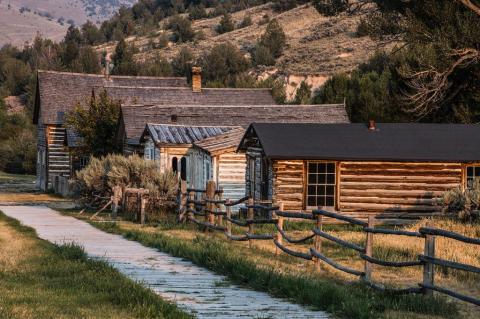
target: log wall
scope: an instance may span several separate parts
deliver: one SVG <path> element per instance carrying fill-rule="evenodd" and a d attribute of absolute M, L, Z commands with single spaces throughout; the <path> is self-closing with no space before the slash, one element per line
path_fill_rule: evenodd
<path fill-rule="evenodd" d="M 239 199 L 245 196 L 246 190 L 245 191 L 246 165 L 246 157 L 244 154 L 226 153 L 218 156 L 217 162 L 218 168 L 218 177 L 217 184 L 224 189 L 223 197 L 235 200 Z"/>
<path fill-rule="evenodd" d="M 294 210 L 298 211 L 304 209 L 304 161 L 300 160 L 293 160 L 289 161 L 283 160 L 278 160 L 273 162 L 273 194 L 272 199 L 277 202 L 283 202 L 285 210 Z"/>
<path fill-rule="evenodd" d="M 339 185 L 338 208 L 340 212 L 356 215 L 368 213 L 378 214 L 382 217 L 390 218 L 407 217 L 419 217 L 439 210 L 436 204 L 437 200 L 446 191 L 462 184 L 462 165 L 458 163 L 405 163 L 383 162 L 342 162 L 338 164 L 340 168 Z"/>

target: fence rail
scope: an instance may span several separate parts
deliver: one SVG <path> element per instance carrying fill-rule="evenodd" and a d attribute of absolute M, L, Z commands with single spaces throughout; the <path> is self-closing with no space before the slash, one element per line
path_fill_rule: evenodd
<path fill-rule="evenodd" d="M 320 209 L 313 210 L 312 213 L 284 211 L 282 202 L 277 205 L 267 206 L 254 202 L 252 198 L 246 197 L 233 201 L 229 199 L 222 199 L 223 191 L 216 188 L 215 182 L 209 181 L 205 190 L 189 189 L 182 183 L 179 196 L 179 220 L 188 220 L 206 229 L 223 232 L 228 240 L 237 241 L 248 241 L 251 248 L 254 240 L 272 240 L 276 248 L 276 255 L 282 252 L 294 257 L 306 260 L 313 261 L 318 270 L 322 262 L 340 271 L 359 277 L 362 282 L 374 289 L 396 294 L 403 294 L 416 293 L 430 294 L 434 291 L 480 306 L 480 300 L 470 296 L 463 295 L 451 290 L 435 285 L 435 265 L 451 269 L 480 274 L 479 267 L 446 260 L 435 257 L 435 239 L 440 236 L 460 241 L 467 244 L 480 245 L 480 239 L 467 237 L 453 232 L 431 227 L 423 227 L 417 232 L 374 227 L 376 220 L 371 216 L 365 221 Z M 379 259 L 373 256 L 374 234 L 414 237 L 424 241 L 424 252 L 414 260 L 404 261 L 391 261 Z M 388 288 L 372 281 L 372 265 L 397 268 L 423 266 L 423 275 L 422 282 L 416 287 L 410 287 L 399 289 Z M 352 225 L 361 226 L 365 236 L 365 246 L 339 238 L 322 230 L 324 217 L 335 219 Z M 322 251 L 322 243 L 325 239 L 342 247 L 354 250 L 363 262 L 363 269 L 353 269 L 341 264 L 326 256 Z M 292 238 L 283 228 L 285 219 L 306 220 L 315 222 L 311 229 L 311 234 L 300 238 Z M 310 239 L 314 241 L 314 247 L 310 247 L 307 252 L 295 250 L 282 244 L 284 240 L 290 244 L 306 244 Z M 255 225 L 275 225 L 275 234 L 255 234 Z M 242 205 L 247 212 L 246 219 L 235 218 L 232 213 L 232 207 Z M 232 225 L 247 228 L 242 235 L 232 235 Z M 255 212 L 269 212 L 269 218 L 259 217 Z M 197 193 L 202 194 L 202 200 L 196 200 Z M 198 216 L 203 217 L 204 221 L 197 220 Z"/>

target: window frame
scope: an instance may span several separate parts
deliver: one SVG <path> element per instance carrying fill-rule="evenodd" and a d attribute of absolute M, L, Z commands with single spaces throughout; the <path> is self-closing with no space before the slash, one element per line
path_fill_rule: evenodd
<path fill-rule="evenodd" d="M 475 171 L 480 171 L 480 163 L 467 163 L 463 165 L 463 171 L 462 178 L 463 176 L 462 187 L 464 189 L 468 189 L 468 182 L 469 178 L 468 173 L 469 168 L 473 168 L 474 169 L 473 174 L 474 174 L 473 177 L 475 177 Z"/>
<path fill-rule="evenodd" d="M 328 184 L 330 183 L 325 182 L 325 184 L 320 184 L 316 183 L 315 186 L 320 185 L 329 186 L 333 186 L 334 193 L 333 198 L 334 201 L 333 206 L 322 206 L 327 210 L 329 209 L 338 210 L 339 190 L 339 161 L 319 160 L 305 160 L 304 163 L 304 197 L 303 195 L 304 201 L 304 205 L 303 205 L 306 210 L 317 209 L 319 206 L 310 206 L 308 203 L 309 191 L 308 187 L 312 185 L 309 182 L 309 164 L 313 163 L 317 164 L 322 163 L 329 164 L 333 164 L 335 172 L 334 174 L 333 184 Z M 329 174 L 327 168 L 324 174 Z M 330 196 L 325 193 L 324 197 Z"/>

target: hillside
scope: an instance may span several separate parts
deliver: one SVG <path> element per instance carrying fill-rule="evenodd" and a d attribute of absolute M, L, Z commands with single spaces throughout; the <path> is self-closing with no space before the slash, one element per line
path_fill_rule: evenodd
<path fill-rule="evenodd" d="M 130 6 L 136 2 L 136 0 L 0 0 L 0 46 L 9 43 L 17 46 L 22 45 L 27 41 L 31 41 L 38 32 L 43 36 L 57 41 L 62 39 L 69 24 L 81 25 L 88 20 L 98 23 L 112 16 L 123 5 Z"/>
<path fill-rule="evenodd" d="M 288 85 L 287 92 L 290 97 L 298 84 L 305 80 L 315 89 L 322 85 L 328 77 L 339 72 L 348 72 L 367 59 L 380 46 L 368 37 L 357 37 L 356 30 L 361 16 L 340 15 L 335 17 L 327 17 L 320 15 L 311 5 L 306 5 L 281 13 L 275 13 L 271 8 L 270 3 L 231 14 L 236 26 L 241 22 L 246 15 L 250 16 L 253 23 L 247 27 L 219 35 L 215 30 L 221 17 L 198 20 L 193 21 L 193 29 L 204 33 L 204 40 L 180 44 L 170 42 L 168 47 L 163 49 L 153 48 L 162 33 L 170 31 L 158 30 L 157 34 L 140 37 L 131 37 L 126 40 L 132 43 L 141 51 L 135 56 L 139 60 L 146 60 L 157 54 L 171 60 L 184 45 L 190 48 L 197 57 L 217 44 L 229 41 L 233 43 L 247 54 L 265 30 L 267 24 L 262 21 L 267 16 L 271 19 L 276 18 L 280 23 L 287 37 L 287 46 L 283 54 L 277 61 L 276 65 L 265 70 L 255 70 L 260 77 L 275 73 L 283 75 Z M 115 46 L 114 42 L 97 47 L 101 50 L 112 53 Z"/>

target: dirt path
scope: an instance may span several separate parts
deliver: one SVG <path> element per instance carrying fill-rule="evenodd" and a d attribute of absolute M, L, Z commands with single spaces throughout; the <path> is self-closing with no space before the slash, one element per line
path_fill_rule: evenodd
<path fill-rule="evenodd" d="M 225 277 L 217 275 L 203 268 L 196 266 L 189 262 L 141 245 L 136 242 L 127 240 L 119 236 L 103 232 L 84 222 L 71 217 L 63 216 L 51 209 L 43 206 L 0 206 L 0 208 L 6 215 L 16 219 L 26 225 L 36 229 L 39 237 L 55 243 L 75 242 L 83 246 L 88 254 L 94 258 L 103 258 L 124 274 L 135 280 L 143 282 L 163 297 L 176 303 L 181 307 L 190 311 L 201 318 L 328 318 L 327 313 L 311 311 L 303 307 L 284 300 L 273 298 L 265 293 L 253 291 L 230 284 L 225 281 Z"/>

